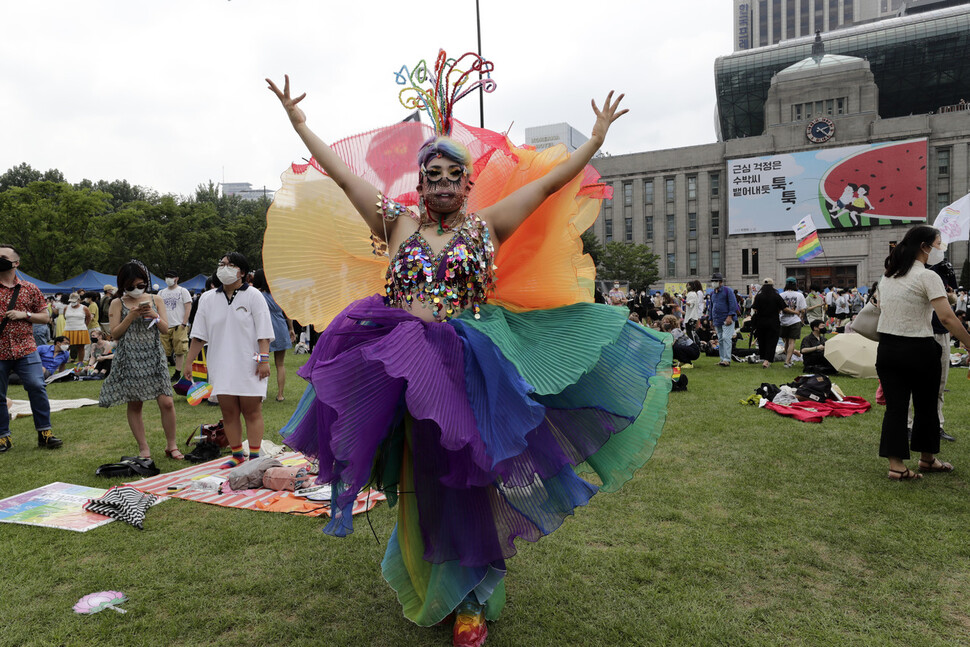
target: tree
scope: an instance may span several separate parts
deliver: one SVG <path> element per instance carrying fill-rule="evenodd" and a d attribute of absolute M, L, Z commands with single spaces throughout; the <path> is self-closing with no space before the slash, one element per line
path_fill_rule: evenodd
<path fill-rule="evenodd" d="M 26 188 L 31 182 L 46 181 L 60 183 L 66 182 L 63 175 L 58 169 L 50 169 L 43 173 L 38 170 L 34 169 L 27 163 L 21 163 L 20 165 L 12 167 L 0 176 L 0 193 L 12 187 Z"/>
<path fill-rule="evenodd" d="M 598 266 L 604 254 L 604 250 L 597 237 L 591 229 L 584 232 L 581 237 L 583 244 L 583 253 L 591 256 L 594 266 Z"/>
<path fill-rule="evenodd" d="M 639 291 L 648 289 L 649 285 L 659 280 L 658 261 L 659 257 L 651 252 L 647 245 L 636 245 L 619 242 L 610 242 L 606 244 L 602 259 L 601 271 L 597 273 L 599 279 L 627 281 L 633 289 Z"/>
<path fill-rule="evenodd" d="M 25 270 L 43 280 L 56 282 L 90 268 L 91 260 L 102 258 L 106 241 L 99 235 L 100 221 L 110 208 L 107 194 L 87 189 L 77 190 L 69 184 L 37 180 L 26 187 L 12 187 L 0 193 L 0 239 L 18 248 Z"/>

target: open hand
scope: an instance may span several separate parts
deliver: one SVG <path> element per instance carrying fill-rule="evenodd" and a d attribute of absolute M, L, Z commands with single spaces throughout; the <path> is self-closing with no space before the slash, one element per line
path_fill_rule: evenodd
<path fill-rule="evenodd" d="M 274 92 L 281 102 L 293 126 L 295 127 L 305 122 L 306 118 L 305 113 L 296 105 L 306 97 L 306 93 L 301 94 L 299 97 L 291 98 L 290 93 L 290 84 L 288 75 L 284 75 L 285 81 L 283 91 L 280 91 L 274 82 L 268 78 L 265 79 L 269 85 L 269 89 Z"/>
<path fill-rule="evenodd" d="M 592 130 L 592 137 L 598 137 L 605 139 L 606 134 L 611 124 L 622 115 L 626 114 L 630 110 L 626 109 L 617 112 L 618 107 L 625 95 L 621 94 L 617 97 L 616 101 L 611 101 L 615 91 L 610 91 L 606 99 L 602 110 L 598 109 L 595 100 L 591 100 L 591 105 L 596 116 L 596 120 Z"/>

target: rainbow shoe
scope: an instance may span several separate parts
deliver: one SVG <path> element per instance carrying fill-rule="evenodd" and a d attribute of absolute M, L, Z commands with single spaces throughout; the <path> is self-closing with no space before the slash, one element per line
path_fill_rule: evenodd
<path fill-rule="evenodd" d="M 479 647 L 484 644 L 488 632 L 484 614 L 484 605 L 466 597 L 456 610 L 455 622 L 453 632 L 453 647 Z"/>

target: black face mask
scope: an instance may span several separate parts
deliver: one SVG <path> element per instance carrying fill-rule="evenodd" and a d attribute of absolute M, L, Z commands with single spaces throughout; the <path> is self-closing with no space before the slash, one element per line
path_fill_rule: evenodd
<path fill-rule="evenodd" d="M 13 261 L 5 258 L 0 258 L 0 271 L 8 271 L 13 269 Z"/>

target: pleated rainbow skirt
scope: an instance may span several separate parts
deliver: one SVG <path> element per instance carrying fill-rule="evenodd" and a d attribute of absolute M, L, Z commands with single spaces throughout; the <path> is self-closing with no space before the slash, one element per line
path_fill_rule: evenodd
<path fill-rule="evenodd" d="M 496 305 L 483 306 L 480 320 L 466 314 L 446 322 L 428 323 L 401 309 L 386 307 L 378 295 L 353 302 L 322 333 L 307 364 L 298 373 L 311 383 L 297 411 L 283 431 L 287 445 L 319 459 L 319 482 L 334 486 L 333 516 L 324 531 L 341 537 L 353 531 L 352 505 L 357 491 L 375 481 L 400 513 L 383 562 L 383 574 L 397 593 L 407 617 L 421 626 L 433 625 L 446 617 L 470 592 L 486 605 L 486 618 L 496 619 L 504 603 L 504 560 L 515 553 L 515 538 L 535 541 L 557 529 L 577 506 L 585 505 L 598 490 L 615 490 L 651 457 L 665 420 L 670 381 L 671 337 L 628 321 L 626 309 L 583 302 L 551 309 L 514 313 Z M 595 471 L 603 485 L 598 486 L 578 476 L 583 471 Z"/>

